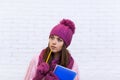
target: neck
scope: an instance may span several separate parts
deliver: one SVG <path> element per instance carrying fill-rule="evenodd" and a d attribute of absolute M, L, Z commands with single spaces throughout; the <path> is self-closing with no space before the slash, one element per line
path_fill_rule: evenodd
<path fill-rule="evenodd" d="M 54 58 L 56 59 L 60 58 L 60 53 L 54 53 Z"/>

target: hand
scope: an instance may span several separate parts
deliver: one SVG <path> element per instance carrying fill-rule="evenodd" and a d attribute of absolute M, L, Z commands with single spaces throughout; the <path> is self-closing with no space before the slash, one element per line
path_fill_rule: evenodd
<path fill-rule="evenodd" d="M 37 67 L 37 71 L 41 73 L 42 74 L 46 74 L 49 70 L 49 64 L 45 62 L 43 62 Z"/>
<path fill-rule="evenodd" d="M 59 80 L 59 78 L 51 71 L 46 75 L 45 80 Z"/>

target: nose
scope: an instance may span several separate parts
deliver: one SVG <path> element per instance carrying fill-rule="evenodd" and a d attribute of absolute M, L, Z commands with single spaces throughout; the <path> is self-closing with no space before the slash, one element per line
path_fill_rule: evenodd
<path fill-rule="evenodd" d="M 55 38 L 53 41 L 52 39 L 52 43 L 54 46 L 57 42 L 57 40 Z"/>

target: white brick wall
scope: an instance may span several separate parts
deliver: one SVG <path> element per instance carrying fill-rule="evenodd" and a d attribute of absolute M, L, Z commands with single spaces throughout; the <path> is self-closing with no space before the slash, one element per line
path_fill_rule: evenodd
<path fill-rule="evenodd" d="M 49 33 L 52 27 L 58 23 L 62 18 L 67 18 L 71 19 L 75 22 L 76 26 L 76 33 L 73 38 L 73 40 L 69 49 L 79 66 L 80 75 L 80 79 L 83 80 L 119 80 L 120 78 L 120 23 L 120 1 L 118 0 L 0 0 L 0 79 L 3 80 L 23 80 L 28 65 L 33 56 L 41 51 L 41 49 L 45 48 L 47 45 Z"/>

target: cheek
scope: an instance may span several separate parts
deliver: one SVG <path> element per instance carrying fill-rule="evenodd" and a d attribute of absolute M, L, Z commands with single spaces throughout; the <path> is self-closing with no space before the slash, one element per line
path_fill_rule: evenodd
<path fill-rule="evenodd" d="M 50 41 L 49 39 L 49 45 L 53 44 L 52 43 L 51 39 Z"/>
<path fill-rule="evenodd" d="M 48 43 L 49 48 L 51 44 L 50 45 L 50 40 Z"/>
<path fill-rule="evenodd" d="M 59 48 L 60 47 L 61 50 L 63 46 L 63 44 L 64 43 L 60 44 Z"/>
<path fill-rule="evenodd" d="M 51 44 L 51 40 L 49 40 L 48 43 Z"/>

